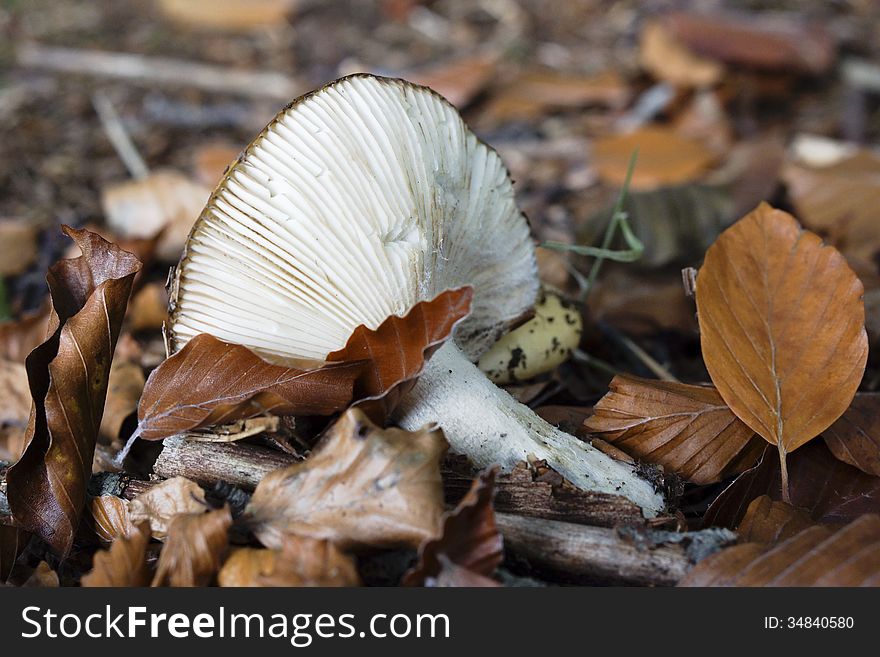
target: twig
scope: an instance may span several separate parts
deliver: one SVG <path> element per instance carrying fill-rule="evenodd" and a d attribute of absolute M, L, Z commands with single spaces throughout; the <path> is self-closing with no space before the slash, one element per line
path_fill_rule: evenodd
<path fill-rule="evenodd" d="M 697 561 L 735 540 L 735 534 L 727 530 L 712 529 L 682 534 L 651 530 L 618 530 L 498 513 L 495 519 L 504 538 L 505 549 L 528 561 L 530 565 L 577 583 L 584 583 L 644 586 L 673 586 L 693 567 Z"/>
<path fill-rule="evenodd" d="M 16 59 L 20 65 L 59 72 L 74 73 L 128 80 L 144 84 L 165 84 L 247 96 L 289 100 L 302 93 L 304 86 L 298 81 L 280 72 L 240 70 L 178 59 L 92 50 L 51 47 L 29 42 L 20 44 L 16 48 Z"/>
<path fill-rule="evenodd" d="M 649 354 L 627 336 L 621 333 L 618 337 L 625 346 L 656 376 L 661 380 L 679 383 L 679 380 L 673 375 Z"/>
<path fill-rule="evenodd" d="M 125 165 L 132 177 L 136 179 L 142 179 L 148 177 L 149 169 L 132 141 L 112 103 L 105 93 L 98 91 L 92 95 L 92 102 L 105 132 L 116 152 Z"/>

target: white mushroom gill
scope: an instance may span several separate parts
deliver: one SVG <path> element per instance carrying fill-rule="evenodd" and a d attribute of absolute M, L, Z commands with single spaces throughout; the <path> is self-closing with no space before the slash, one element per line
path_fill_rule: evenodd
<path fill-rule="evenodd" d="M 457 327 L 454 341 L 437 352 L 396 420 L 407 429 L 435 421 L 442 426 L 453 448 L 468 454 L 480 465 L 497 462 L 507 466 L 531 454 L 544 458 L 578 486 L 626 495 L 653 515 L 663 506 L 662 497 L 628 467 L 545 423 L 490 382 L 472 364 L 510 324 L 533 305 L 538 289 L 534 248 L 526 219 L 516 207 L 511 181 L 498 155 L 475 137 L 453 107 L 432 91 L 398 80 L 359 75 L 342 79 L 292 103 L 257 137 L 221 183 L 192 230 L 173 289 L 170 339 L 175 351 L 200 332 L 248 346 L 268 359 L 321 358 L 342 346 L 357 325 L 377 326 L 390 315 L 403 315 L 419 301 L 432 298 L 444 290 L 470 284 L 475 289 L 471 315 Z M 418 401 L 417 395 L 433 395 L 435 390 L 448 398 Z M 491 412 L 480 405 L 495 404 Z"/>

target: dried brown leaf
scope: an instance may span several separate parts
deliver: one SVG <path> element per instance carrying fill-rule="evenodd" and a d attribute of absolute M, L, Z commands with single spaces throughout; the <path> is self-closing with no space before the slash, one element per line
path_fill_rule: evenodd
<path fill-rule="evenodd" d="M 144 179 L 128 181 L 111 186 L 102 191 L 101 200 L 108 226 L 122 239 L 151 239 L 162 233 L 157 248 L 157 255 L 165 261 L 176 261 L 179 257 L 193 224 L 201 212 L 210 195 L 210 189 L 176 171 L 163 170 L 152 173 Z"/>
<path fill-rule="evenodd" d="M 594 414 L 583 423 L 587 429 L 632 456 L 652 463 L 656 463 L 694 483 L 709 484 L 754 466 L 762 454 L 765 443 L 731 411 L 714 388 L 651 380 L 620 374 L 612 380 L 609 392 L 594 406 Z"/>
<path fill-rule="evenodd" d="M 722 398 L 749 427 L 779 449 L 781 459 L 829 427 L 849 406 L 863 375 L 868 351 L 861 283 L 836 248 L 825 246 L 817 235 L 803 230 L 792 216 L 763 204 L 723 233 L 708 251 L 697 279 L 696 298 L 703 356 L 707 369 Z"/>
<path fill-rule="evenodd" d="M 843 527 L 812 526 L 779 543 L 769 546 L 757 543 L 741 544 L 721 551 L 701 561 L 678 585 L 685 586 L 880 586 L 880 515 L 865 514 Z"/>
<path fill-rule="evenodd" d="M 195 429 L 268 413 L 314 415 L 327 415 L 345 407 L 351 400 L 355 380 L 364 368 L 363 363 L 340 363 L 306 369 L 270 364 L 246 347 L 224 342 L 206 333 L 195 337 L 153 371 L 147 381 L 138 407 L 139 425 L 136 433 L 143 439 L 156 440 Z"/>
<path fill-rule="evenodd" d="M 111 495 L 101 495 L 90 500 L 88 510 L 90 523 L 99 540 L 105 543 L 111 543 L 118 538 L 127 536 L 135 530 L 130 514 L 130 501 Z"/>
<path fill-rule="evenodd" d="M 439 463 L 448 446 L 439 429 L 410 432 L 394 428 L 382 429 L 371 423 L 364 413 L 357 409 L 350 409 L 333 426 L 307 461 L 271 472 L 260 482 L 245 513 L 256 535 L 265 546 L 277 549 L 284 545 L 284 535 L 292 533 L 333 541 L 338 547 L 371 546 L 376 547 L 406 545 L 415 547 L 438 532 L 443 511 L 443 494 Z"/>
<path fill-rule="evenodd" d="M 133 296 L 129 306 L 128 319 L 129 330 L 133 332 L 159 330 L 167 320 L 168 294 L 163 284 L 157 282 L 146 284 Z"/>
<path fill-rule="evenodd" d="M 228 530 L 232 523 L 232 518 L 228 507 L 206 513 L 188 514 L 178 514 L 172 518 L 168 528 L 168 535 L 161 553 L 155 574 L 151 586 L 192 587 L 209 585 L 220 568 L 229 544 Z"/>
<path fill-rule="evenodd" d="M 742 542 L 749 542 L 770 544 L 785 540 L 804 529 L 814 524 L 806 510 L 794 507 L 784 502 L 770 500 L 769 496 L 764 495 L 755 499 L 750 503 L 742 520 L 736 530 Z"/>
<path fill-rule="evenodd" d="M 725 13 L 671 13 L 661 18 L 664 27 L 697 54 L 731 64 L 766 70 L 793 71 L 818 74 L 828 70 L 835 58 L 835 45 L 831 36 L 822 26 L 806 24 L 794 15 L 769 17 L 764 14 L 757 15 Z"/>
<path fill-rule="evenodd" d="M 690 50 L 658 21 L 647 21 L 643 28 L 640 37 L 640 62 L 642 67 L 658 79 L 679 87 L 709 87 L 720 81 L 725 71 L 718 62 L 701 57 Z"/>
<path fill-rule="evenodd" d="M 59 579 L 58 575 L 46 561 L 41 561 L 38 565 L 26 580 L 22 583 L 22 587 L 29 588 L 55 588 L 59 587 Z"/>
<path fill-rule="evenodd" d="M 224 564 L 218 576 L 218 583 L 224 587 L 262 587 L 285 586 L 301 587 L 360 586 L 360 581 L 353 558 L 337 549 L 330 541 L 290 535 L 285 537 L 283 548 L 279 550 L 244 548 L 234 550 Z"/>
<path fill-rule="evenodd" d="M 806 509 L 815 522 L 846 523 L 865 513 L 880 513 L 880 478 L 868 475 L 853 467 L 836 459 L 822 441 L 816 441 L 805 446 L 789 456 L 788 460 L 790 501 L 792 505 Z M 759 464 L 741 475 L 717 497 L 705 514 L 704 521 L 705 526 L 715 525 L 733 528 L 739 524 L 752 500 L 764 494 L 775 500 L 782 500 L 779 460 L 774 447 L 768 445 Z"/>
<path fill-rule="evenodd" d="M 95 553 L 92 571 L 82 577 L 81 583 L 82 587 L 144 587 L 149 585 L 151 577 L 147 563 L 147 547 L 150 541 L 150 532 L 147 523 L 139 523 L 129 535 L 116 538 L 111 545 L 109 550 L 102 550 Z"/>
<path fill-rule="evenodd" d="M 429 87 L 460 109 L 466 106 L 489 85 L 495 75 L 498 57 L 493 55 L 479 54 L 456 59 L 410 73 L 406 78 L 412 82 Z"/>
<path fill-rule="evenodd" d="M 198 484 L 184 477 L 172 477 L 150 488 L 136 497 L 131 502 L 129 510 L 132 523 L 148 522 L 154 539 L 162 540 L 166 538 L 170 524 L 174 517 L 180 514 L 199 514 L 207 510 L 204 491 Z"/>
<path fill-rule="evenodd" d="M 49 271 L 47 278 L 53 303 L 49 337 L 28 356 L 26 364 L 34 406 L 26 435 L 28 444 L 22 457 L 7 473 L 9 504 L 16 522 L 41 537 L 59 554 L 66 555 L 71 546 L 85 500 L 85 487 L 90 476 L 95 443 L 101 421 L 113 352 L 123 319 L 134 276 L 141 269 L 137 258 L 91 233 L 64 227 L 65 232 L 82 248 L 83 255 L 77 259 L 59 261 Z"/>
<path fill-rule="evenodd" d="M 492 575 L 503 559 L 503 540 L 496 524 L 493 506 L 494 486 L 497 469 L 491 469 L 481 473 L 473 482 L 469 491 L 452 512 L 445 515 L 440 535 L 423 543 L 419 550 L 419 560 L 417 565 L 405 574 L 402 584 L 410 586 L 424 585 L 428 579 L 444 579 L 443 571 L 451 564 L 477 575 L 487 578 Z"/>
<path fill-rule="evenodd" d="M 669 128 L 648 126 L 623 135 L 616 135 L 597 139 L 593 146 L 593 156 L 599 177 L 606 183 L 618 186 L 624 184 L 633 152 L 638 148 L 638 161 L 633 173 L 630 186 L 631 190 L 644 191 L 652 190 L 659 187 L 693 182 L 705 173 L 714 163 L 716 156 L 712 151 L 698 142 L 681 136 Z"/>
<path fill-rule="evenodd" d="M 48 326 L 51 313 L 51 305 L 46 303 L 38 310 L 28 314 L 17 320 L 0 323 L 0 359 L 7 360 L 18 363 L 24 363 L 28 354 L 46 339 L 48 332 Z"/>
<path fill-rule="evenodd" d="M 30 415 L 31 400 L 28 382 L 27 371 L 24 365 L 19 363 L 0 359 L 0 459 L 9 462 L 14 462 L 18 460 L 24 447 L 24 436 Z"/>
<path fill-rule="evenodd" d="M 160 0 L 159 5 L 164 15 L 173 21 L 187 26 L 209 29 L 244 30 L 260 29 L 285 24 L 287 15 L 297 6 L 297 0 Z"/>
<path fill-rule="evenodd" d="M 343 349 L 330 353 L 327 357 L 328 362 L 366 362 L 367 366 L 355 382 L 354 395 L 358 406 L 375 422 L 382 423 L 403 397 L 412 388 L 431 356 L 451 335 L 455 326 L 469 314 L 473 295 L 473 287 L 445 290 L 432 300 L 418 303 L 404 317 L 390 316 L 375 331 L 362 326 L 356 328 Z"/>
<path fill-rule="evenodd" d="M 880 393 L 858 393 L 852 403 L 842 416 L 823 433 L 825 443 L 836 458 L 874 476 L 880 476 Z"/>

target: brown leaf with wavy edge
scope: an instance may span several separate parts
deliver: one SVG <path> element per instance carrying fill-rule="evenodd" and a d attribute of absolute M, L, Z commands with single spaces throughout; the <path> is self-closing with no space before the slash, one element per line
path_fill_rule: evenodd
<path fill-rule="evenodd" d="M 229 556 L 218 574 L 218 585 L 225 587 L 318 587 L 360 586 L 361 582 L 353 558 L 339 550 L 329 541 L 291 535 L 284 538 L 283 548 L 279 550 L 248 548 L 238 548 Z"/>
<path fill-rule="evenodd" d="M 815 441 L 794 452 L 788 459 L 791 504 L 807 510 L 814 521 L 829 523 L 846 523 L 865 513 L 880 513 L 880 477 L 873 477 L 835 458 L 822 441 Z M 782 499 L 779 461 L 772 446 L 767 446 L 760 463 L 742 474 L 716 498 L 704 516 L 704 526 L 714 525 L 732 528 L 739 525 L 751 501 L 763 494 L 774 500 Z"/>
<path fill-rule="evenodd" d="M 245 512 L 248 523 L 265 547 L 278 549 L 283 546 L 286 535 L 292 533 L 332 541 L 342 549 L 365 546 L 380 547 L 407 545 L 415 547 L 438 532 L 443 511 L 443 492 L 439 464 L 448 447 L 441 430 L 427 428 L 414 432 L 393 428 L 383 429 L 374 425 L 360 409 L 349 409 L 332 427 L 306 461 L 273 471 L 259 483 Z"/>
<path fill-rule="evenodd" d="M 375 422 L 383 424 L 388 415 L 415 383 L 431 356 L 451 335 L 456 325 L 469 314 L 473 295 L 472 286 L 443 291 L 432 300 L 418 303 L 403 317 L 391 316 L 373 331 L 362 325 L 356 328 L 343 349 L 330 353 L 327 357 L 328 362 L 348 362 L 365 361 L 368 365 L 355 383 L 354 397 L 359 407 Z"/>
<path fill-rule="evenodd" d="M 130 501 L 113 495 L 101 495 L 90 500 L 88 506 L 88 515 L 89 523 L 98 539 L 104 543 L 111 543 L 118 538 L 127 536 L 133 532 L 134 526 L 130 513 Z"/>
<path fill-rule="evenodd" d="M 492 503 L 494 495 L 494 485 L 497 469 L 493 468 L 482 472 L 473 480 L 470 490 L 451 513 L 445 514 L 441 535 L 423 543 L 419 550 L 419 560 L 417 565 L 405 574 L 402 583 L 408 586 L 422 586 L 430 578 L 435 580 L 443 579 L 443 572 L 451 564 L 484 578 L 492 575 L 503 559 L 503 539 L 497 527 Z"/>
<path fill-rule="evenodd" d="M 409 389 L 433 351 L 449 337 L 456 323 L 469 312 L 472 288 L 445 291 L 433 300 L 417 303 L 405 317 L 391 316 L 373 331 L 362 325 L 356 329 L 343 349 L 329 354 L 327 363 L 301 361 L 287 365 L 271 364 L 246 347 L 224 342 L 206 334 L 198 335 L 153 371 L 146 384 L 139 407 L 140 422 L 137 433 L 142 439 L 155 440 L 198 428 L 226 423 L 263 414 L 328 415 L 347 407 L 353 399 L 359 399 L 374 418 L 384 415 Z"/>
<path fill-rule="evenodd" d="M 53 306 L 49 324 L 49 337 L 28 356 L 26 362 L 31 393 L 34 403 L 26 436 L 29 442 L 21 458 L 7 473 L 8 497 L 13 516 L 18 524 L 41 537 L 59 554 L 66 555 L 71 546 L 85 501 L 86 484 L 90 476 L 95 443 L 101 421 L 111 362 L 134 278 L 141 266 L 137 258 L 94 234 L 64 226 L 63 231 L 78 244 L 84 254 L 78 258 L 58 261 L 49 271 L 47 277 Z"/>
<path fill-rule="evenodd" d="M 267 413 L 285 414 L 326 415 L 343 408 L 351 399 L 354 381 L 363 368 L 361 363 L 343 363 L 306 369 L 270 364 L 244 346 L 224 342 L 206 333 L 195 337 L 152 372 L 145 385 L 138 409 L 139 425 L 136 434 L 144 440 L 157 440 L 197 428 L 226 423 Z"/>
<path fill-rule="evenodd" d="M 742 520 L 736 530 L 742 542 L 749 542 L 770 544 L 785 540 L 802 530 L 814 524 L 807 511 L 779 501 L 774 501 L 766 494 L 755 499 L 750 503 Z"/>
<path fill-rule="evenodd" d="M 136 525 L 130 535 L 118 537 L 111 545 L 109 550 L 102 550 L 95 553 L 92 570 L 81 578 L 82 587 L 144 587 L 150 584 L 151 576 L 148 568 L 146 551 L 150 540 L 150 529 L 146 522 Z"/>
<path fill-rule="evenodd" d="M 765 443 L 731 411 L 714 388 L 638 378 L 627 375 L 618 375 L 611 381 L 609 392 L 594 406 L 593 415 L 583 423 L 589 431 L 632 456 L 664 467 L 697 484 L 712 483 L 753 466 L 761 456 Z"/>
<path fill-rule="evenodd" d="M 880 477 L 880 393 L 858 393 L 845 413 L 822 434 L 826 444 L 836 458 L 857 468 L 866 473 Z"/>
<path fill-rule="evenodd" d="M 232 523 L 232 517 L 227 505 L 221 509 L 199 514 L 177 514 L 170 522 L 166 541 L 159 558 L 157 569 L 150 586 L 192 587 L 209 585 L 220 568 L 229 543 L 228 530 Z"/>
<path fill-rule="evenodd" d="M 696 298 L 703 356 L 707 369 L 722 398 L 749 427 L 778 449 L 783 465 L 782 478 L 786 481 L 785 456 L 825 430 L 848 408 L 864 373 L 868 350 L 862 284 L 837 249 L 823 244 L 818 236 L 802 229 L 793 217 L 764 203 L 724 232 L 708 250 L 697 279 Z"/>
<path fill-rule="evenodd" d="M 0 585 L 6 582 L 10 575 L 18 557 L 24 550 L 30 540 L 31 534 L 17 527 L 6 525 L 0 525 Z"/>
<path fill-rule="evenodd" d="M 880 516 L 867 513 L 841 528 L 814 525 L 777 544 L 769 546 L 757 543 L 746 543 L 725 549 L 703 560 L 680 582 L 678 586 L 880 586 Z"/>
<path fill-rule="evenodd" d="M 198 484 L 184 477 L 173 477 L 153 486 L 133 499 L 130 505 L 130 514 L 133 522 L 148 521 L 153 537 L 163 541 L 167 535 L 170 522 L 179 514 L 199 514 L 207 510 L 204 491 Z"/>

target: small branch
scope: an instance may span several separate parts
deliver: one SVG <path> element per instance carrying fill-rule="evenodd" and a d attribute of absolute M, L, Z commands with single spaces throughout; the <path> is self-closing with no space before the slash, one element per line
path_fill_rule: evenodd
<path fill-rule="evenodd" d="M 651 530 L 625 531 L 498 513 L 495 518 L 504 538 L 505 549 L 526 560 L 532 566 L 574 582 L 613 585 L 652 586 L 674 586 L 701 559 L 735 540 L 736 535 L 728 530 L 710 529 L 697 532 L 677 533 Z"/>
<path fill-rule="evenodd" d="M 31 42 L 19 44 L 16 48 L 16 59 L 21 66 L 44 69 L 57 72 L 81 74 L 127 80 L 147 85 L 164 84 L 253 97 L 269 98 L 287 101 L 301 94 L 304 86 L 298 81 L 280 72 L 241 70 L 178 59 L 80 49 L 50 47 Z"/>
<path fill-rule="evenodd" d="M 133 178 L 138 179 L 146 178 L 149 173 L 149 169 L 132 141 L 112 103 L 105 93 L 99 91 L 92 95 L 92 101 L 106 135 L 120 158 Z"/>
<path fill-rule="evenodd" d="M 202 484 L 212 484 L 218 481 L 223 481 L 247 490 L 253 490 L 262 478 L 271 471 L 298 462 L 297 458 L 289 454 L 253 445 L 230 443 L 211 443 L 187 440 L 179 437 L 165 439 L 163 449 L 153 467 L 155 473 L 164 478 L 183 476 Z"/>
<path fill-rule="evenodd" d="M 651 372 L 661 380 L 678 383 L 680 381 L 650 355 L 632 340 L 621 333 L 619 337 L 624 346 L 628 348 Z"/>

